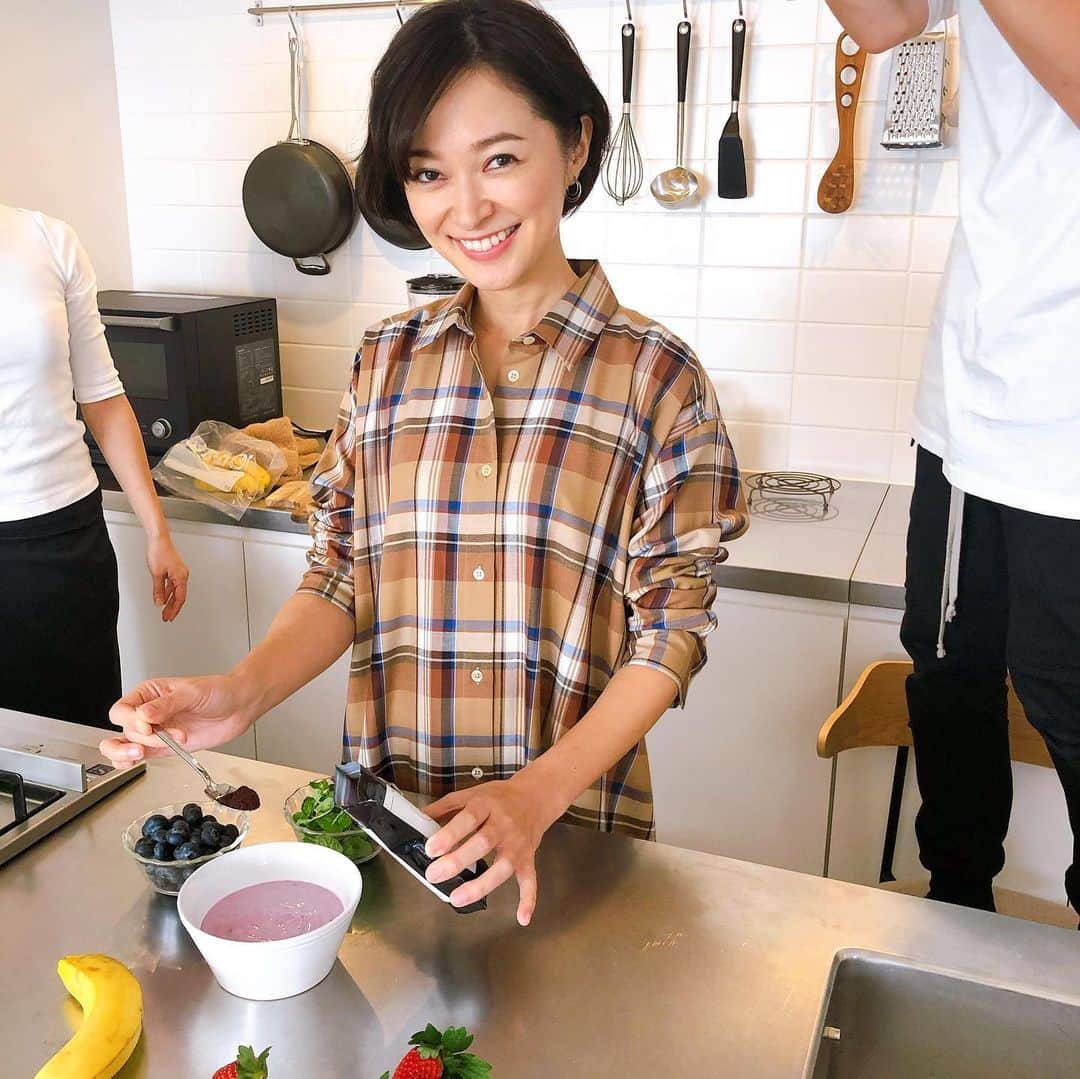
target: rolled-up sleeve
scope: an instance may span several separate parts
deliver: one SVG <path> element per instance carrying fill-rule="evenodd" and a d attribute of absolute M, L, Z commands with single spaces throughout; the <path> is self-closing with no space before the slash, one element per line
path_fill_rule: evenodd
<path fill-rule="evenodd" d="M 354 526 L 358 497 L 362 500 L 362 489 L 358 492 L 356 469 L 357 382 L 355 374 L 344 396 L 334 429 L 311 480 L 312 493 L 316 506 L 310 520 L 311 545 L 307 557 L 309 567 L 302 579 L 297 591 L 325 598 L 356 619 L 356 605 L 354 560 Z"/>
<path fill-rule="evenodd" d="M 722 544 L 745 531 L 748 521 L 740 495 L 738 466 L 709 379 L 698 367 L 696 378 L 665 439 L 647 463 L 628 553 L 627 591 L 629 646 L 628 665 L 648 666 L 665 672 L 678 686 L 677 704 L 684 705 L 689 682 L 705 661 L 704 638 L 715 628 L 713 567 L 727 557 Z"/>

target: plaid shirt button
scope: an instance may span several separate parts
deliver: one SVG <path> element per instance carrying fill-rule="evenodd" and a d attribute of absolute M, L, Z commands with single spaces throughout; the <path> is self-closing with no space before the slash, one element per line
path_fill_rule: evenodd
<path fill-rule="evenodd" d="M 471 672 L 470 676 L 472 681 L 477 684 L 481 683 L 483 679 L 483 671 L 479 668 L 474 668 Z"/>

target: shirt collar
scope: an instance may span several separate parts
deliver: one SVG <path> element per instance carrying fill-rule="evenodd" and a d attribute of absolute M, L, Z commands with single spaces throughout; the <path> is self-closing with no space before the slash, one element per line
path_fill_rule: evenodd
<path fill-rule="evenodd" d="M 532 330 L 522 336 L 536 335 L 559 354 L 568 368 L 573 366 L 592 346 L 618 308 L 618 301 L 599 262 L 570 260 L 570 266 L 579 275 L 573 285 Z M 429 308 L 419 330 L 414 346 L 414 351 L 429 346 L 454 326 L 473 336 L 469 316 L 476 289 L 467 282 L 456 295 L 440 304 Z"/>

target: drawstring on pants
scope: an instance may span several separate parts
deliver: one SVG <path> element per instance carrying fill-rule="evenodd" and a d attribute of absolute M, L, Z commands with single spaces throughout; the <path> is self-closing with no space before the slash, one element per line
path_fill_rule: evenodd
<path fill-rule="evenodd" d="M 964 506 L 964 492 L 953 486 L 951 490 L 945 549 L 945 558 L 941 596 L 939 629 L 936 654 L 940 660 L 947 655 L 944 644 L 945 626 L 955 618 L 958 594 Z"/>

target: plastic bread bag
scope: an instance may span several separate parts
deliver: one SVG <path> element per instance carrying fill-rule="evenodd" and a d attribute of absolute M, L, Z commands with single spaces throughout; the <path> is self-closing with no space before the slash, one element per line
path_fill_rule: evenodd
<path fill-rule="evenodd" d="M 252 438 L 228 424 L 218 421 L 203 421 L 189 437 L 171 447 L 152 472 L 155 481 L 173 493 L 220 509 L 234 519 L 239 519 L 253 502 L 266 496 L 287 468 L 284 453 L 271 442 Z"/>

